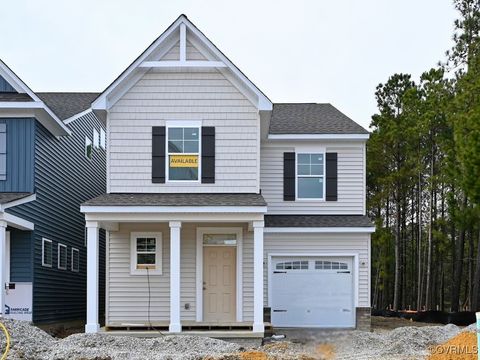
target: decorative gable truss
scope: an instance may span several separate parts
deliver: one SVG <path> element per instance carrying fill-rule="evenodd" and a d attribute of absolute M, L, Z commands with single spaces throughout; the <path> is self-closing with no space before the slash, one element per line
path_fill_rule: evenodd
<path fill-rule="evenodd" d="M 96 112 L 107 111 L 147 72 L 151 69 L 177 70 L 182 69 L 217 69 L 235 86 L 261 111 L 272 111 L 272 103 L 216 46 L 194 25 L 188 19 L 185 15 L 181 15 L 174 23 L 147 48 L 111 85 L 93 102 L 92 107 Z"/>

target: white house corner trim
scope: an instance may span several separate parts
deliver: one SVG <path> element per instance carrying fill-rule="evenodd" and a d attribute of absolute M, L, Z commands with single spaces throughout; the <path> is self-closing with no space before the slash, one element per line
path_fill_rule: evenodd
<path fill-rule="evenodd" d="M 180 257 L 181 239 L 180 233 L 181 229 L 181 221 L 169 221 L 170 233 L 170 317 L 169 332 L 174 333 L 178 333 L 182 331 L 180 312 L 180 298 L 181 294 L 180 285 L 180 275 L 181 261 Z"/>
<path fill-rule="evenodd" d="M 98 296 L 99 294 L 99 283 L 98 279 L 99 271 L 99 224 L 96 222 L 92 222 L 88 221 L 86 224 L 87 232 L 87 322 L 85 326 L 85 333 L 97 333 L 100 328 L 98 316 L 99 304 Z"/>
<path fill-rule="evenodd" d="M 264 236 L 263 232 L 264 228 L 264 221 L 253 221 L 254 239 L 254 313 L 253 332 L 263 333 L 264 331 L 263 311 L 264 301 L 263 289 L 264 275 L 263 265 L 264 251 Z"/>

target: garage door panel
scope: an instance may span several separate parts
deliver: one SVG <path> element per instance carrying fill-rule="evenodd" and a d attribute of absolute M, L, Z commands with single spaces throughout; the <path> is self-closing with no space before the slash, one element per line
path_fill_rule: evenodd
<path fill-rule="evenodd" d="M 294 327 L 301 326 L 330 327 L 350 327 L 354 325 L 353 310 L 353 286 L 352 261 L 348 258 L 300 258 L 274 258 L 273 265 L 274 270 L 270 278 L 272 282 L 272 322 L 274 326 L 290 326 Z M 298 269 L 298 260 L 308 261 L 308 269 Z M 286 263 L 291 268 L 284 270 L 278 270 L 277 263 L 284 267 Z M 297 263 L 297 269 L 293 269 L 290 264 Z M 332 270 L 332 262 L 337 269 Z"/>

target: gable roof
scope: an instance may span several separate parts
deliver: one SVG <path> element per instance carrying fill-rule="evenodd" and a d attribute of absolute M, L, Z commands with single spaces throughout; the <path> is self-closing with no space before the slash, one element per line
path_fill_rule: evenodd
<path fill-rule="evenodd" d="M 272 110 L 272 104 L 266 95 L 249 79 L 205 36 L 186 16 L 182 14 L 141 54 L 104 90 L 92 104 L 92 109 L 97 110 L 106 110 L 112 106 L 120 96 L 115 96 L 115 90 L 122 94 L 126 91 L 150 69 L 149 65 L 159 60 L 159 51 L 164 45 L 165 49 L 163 55 L 170 50 L 172 46 L 179 42 L 181 47 L 186 45 L 186 32 L 192 35 L 215 56 L 217 61 L 188 61 L 182 60 L 169 62 L 171 66 L 176 67 L 202 66 L 202 62 L 206 67 L 208 64 L 213 67 L 218 63 L 219 69 L 224 74 L 228 72 L 235 82 L 243 85 L 245 91 L 253 94 L 256 98 L 256 104 L 259 110 Z"/>
<path fill-rule="evenodd" d="M 5 111 L 9 113 L 18 111 L 25 115 L 25 110 L 26 111 L 33 116 L 53 134 L 59 136 L 70 135 L 71 132 L 68 128 L 59 118 L 22 80 L 0 59 L 0 74 L 2 77 L 16 92 L 10 92 L 11 95 L 3 94 L 3 99 L 0 99 L 0 111 Z"/>
<path fill-rule="evenodd" d="M 36 93 L 43 102 L 46 103 L 61 120 L 65 120 L 90 108 L 91 104 L 100 93 L 88 92 L 40 92 Z"/>
<path fill-rule="evenodd" d="M 329 103 L 317 104 L 319 103 L 274 103 L 270 123 L 269 134 L 369 134 L 369 132 L 337 109 Z"/>

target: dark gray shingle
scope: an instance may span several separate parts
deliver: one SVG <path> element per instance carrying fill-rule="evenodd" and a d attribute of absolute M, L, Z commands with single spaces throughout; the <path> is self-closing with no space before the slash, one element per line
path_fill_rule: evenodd
<path fill-rule="evenodd" d="M 98 93 L 82 92 L 41 92 L 36 94 L 62 121 L 89 108 L 94 99 L 99 95 Z"/>
<path fill-rule="evenodd" d="M 367 134 L 369 132 L 330 104 L 302 103 L 278 103 L 273 105 L 273 110 L 270 123 L 269 134 Z"/>
<path fill-rule="evenodd" d="M 212 193 L 204 194 L 206 193 L 165 194 L 151 193 L 153 194 L 137 193 L 116 193 L 114 194 L 104 194 L 83 203 L 84 206 L 265 206 L 267 205 L 264 199 L 260 194 L 238 193 L 227 194 L 221 193 L 216 194 Z"/>
<path fill-rule="evenodd" d="M 21 199 L 30 195 L 32 195 L 32 193 L 16 193 L 12 192 L 10 193 L 0 193 L 0 204 L 4 204 L 9 203 L 13 201 Z"/>
<path fill-rule="evenodd" d="M 367 216 L 357 215 L 265 215 L 265 226 L 268 227 L 370 227 L 375 226 Z"/>

